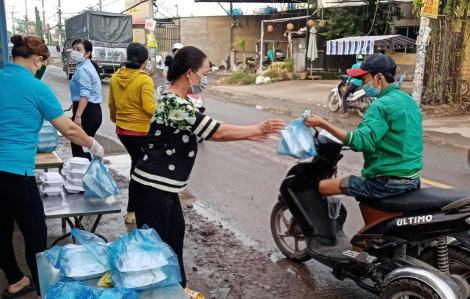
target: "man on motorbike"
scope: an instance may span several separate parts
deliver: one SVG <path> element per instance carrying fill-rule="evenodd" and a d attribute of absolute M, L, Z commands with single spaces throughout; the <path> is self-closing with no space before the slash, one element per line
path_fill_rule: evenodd
<path fill-rule="evenodd" d="M 172 83 L 167 80 L 168 68 L 163 61 L 160 70 L 162 70 L 162 73 L 165 79 L 165 90 L 169 88 L 171 84 Z M 183 44 L 179 43 L 175 43 L 174 45 L 173 43 L 172 50 L 173 56 L 176 55 L 177 52 L 184 47 Z"/>
<path fill-rule="evenodd" d="M 306 127 L 319 127 L 327 131 L 340 140 L 354 151 L 363 152 L 364 164 L 361 177 L 355 176 L 350 176 L 339 179 L 328 179 L 320 181 L 319 190 L 323 195 L 333 195 L 344 194 L 349 196 L 360 197 L 382 198 L 403 193 L 420 188 L 419 174 L 422 167 L 423 141 L 422 128 L 422 116 L 420 108 L 413 98 L 398 88 L 394 83 L 394 77 L 396 73 L 396 65 L 391 57 L 381 54 L 373 54 L 365 59 L 360 68 L 348 70 L 348 75 L 355 78 L 361 78 L 364 90 L 368 96 L 377 98 L 370 106 L 357 130 L 353 132 L 348 132 L 331 125 L 319 116 L 308 116 L 305 123 Z"/>
<path fill-rule="evenodd" d="M 347 87 L 348 87 L 345 93 L 344 93 L 342 97 L 343 105 L 343 112 L 342 117 L 348 118 L 347 103 L 347 98 L 356 91 L 359 86 L 360 88 L 362 84 L 362 80 L 354 78 L 351 76 L 349 76 L 347 82 Z M 364 59 L 364 55 L 360 54 L 357 54 L 359 55 L 356 55 L 356 62 L 352 67 L 351 69 L 359 69 Z M 349 84 L 353 78 L 353 84 L 351 85 Z"/>

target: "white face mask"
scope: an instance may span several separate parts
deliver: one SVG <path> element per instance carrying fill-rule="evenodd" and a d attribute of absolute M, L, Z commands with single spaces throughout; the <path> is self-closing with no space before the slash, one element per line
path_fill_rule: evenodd
<path fill-rule="evenodd" d="M 85 60 L 84 55 L 85 54 L 77 51 L 72 51 L 70 57 L 71 55 L 72 60 L 79 63 L 83 62 Z"/>

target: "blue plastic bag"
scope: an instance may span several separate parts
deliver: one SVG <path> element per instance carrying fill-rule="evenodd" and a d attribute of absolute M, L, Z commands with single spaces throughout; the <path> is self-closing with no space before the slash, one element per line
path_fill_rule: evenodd
<path fill-rule="evenodd" d="M 112 273 L 111 276 L 115 286 L 135 290 L 140 290 L 155 287 L 161 287 L 170 285 L 181 282 L 182 279 L 177 257 L 170 247 L 164 243 L 156 231 L 145 226 L 141 230 L 134 229 L 130 235 L 124 235 L 108 247 L 110 259 L 110 264 Z"/>
<path fill-rule="evenodd" d="M 121 194 L 114 180 L 100 160 L 94 157 L 83 178 L 83 184 L 85 191 L 83 196 L 89 197 L 93 197 L 100 198 L 104 199 L 110 196 Z"/>
<path fill-rule="evenodd" d="M 284 155 L 303 160 L 309 157 L 316 156 L 317 152 L 315 146 L 311 129 L 305 126 L 304 123 L 307 115 L 311 115 L 310 111 L 305 111 L 301 118 L 293 120 L 285 129 L 281 131 L 281 137 L 279 141 L 278 146 L 277 153 L 280 155 Z"/>
<path fill-rule="evenodd" d="M 45 297 L 45 299 L 137 299 L 138 295 L 136 292 L 129 290 L 121 288 L 105 289 L 93 288 L 90 286 L 80 282 L 60 282 L 50 288 Z"/>
<path fill-rule="evenodd" d="M 58 133 L 55 127 L 48 121 L 44 121 L 43 126 L 39 132 L 39 142 L 37 148 L 37 152 L 40 153 L 50 153 L 57 149 L 58 143 Z"/>
<path fill-rule="evenodd" d="M 60 270 L 61 274 L 60 281 L 85 280 L 102 276 L 105 273 L 110 270 L 108 250 L 107 249 L 107 244 L 100 238 L 89 232 L 81 230 L 73 229 L 72 234 L 82 245 L 69 244 L 63 247 L 59 246 L 55 246 L 45 252 L 46 258 L 53 267 Z"/>

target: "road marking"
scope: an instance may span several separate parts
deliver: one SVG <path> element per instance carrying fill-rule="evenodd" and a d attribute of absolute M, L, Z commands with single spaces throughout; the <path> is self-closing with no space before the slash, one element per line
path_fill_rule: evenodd
<path fill-rule="evenodd" d="M 427 179 L 421 178 L 421 181 L 426 184 L 429 185 L 440 188 L 445 189 L 452 189 L 455 187 L 444 184 L 433 181 Z M 278 136 L 270 135 L 269 138 L 275 140 L 279 141 L 279 137 Z"/>
<path fill-rule="evenodd" d="M 444 184 L 436 182 L 422 178 L 421 177 L 421 181 L 426 184 L 436 187 L 444 189 L 450 189 L 454 188 L 454 187 Z"/>
<path fill-rule="evenodd" d="M 279 137 L 271 135 L 270 134 L 269 138 L 275 140 L 279 141 Z"/>

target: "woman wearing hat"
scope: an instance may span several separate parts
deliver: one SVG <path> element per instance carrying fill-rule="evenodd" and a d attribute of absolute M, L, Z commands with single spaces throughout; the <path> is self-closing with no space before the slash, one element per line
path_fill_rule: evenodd
<path fill-rule="evenodd" d="M 169 88 L 171 84 L 171 82 L 169 82 L 167 77 L 168 75 L 168 70 L 169 70 L 168 66 L 166 66 L 165 62 L 163 62 L 161 67 L 160 70 L 162 70 L 162 74 L 165 79 L 165 90 Z M 175 43 L 174 45 L 173 43 L 172 50 L 173 56 L 177 54 L 179 50 L 183 48 L 184 46 L 183 44 L 179 43 Z M 169 57 L 167 56 L 165 60 L 165 61 L 169 59 L 171 60 L 171 56 Z"/>
<path fill-rule="evenodd" d="M 117 72 L 112 77 L 110 82 L 109 101 L 110 117 L 112 122 L 116 123 L 116 132 L 120 140 L 128 152 L 131 158 L 131 168 L 130 173 L 132 176 L 136 164 L 144 155 L 141 149 L 146 142 L 151 118 L 156 109 L 154 97 L 154 84 L 152 79 L 149 74 L 143 71 L 147 65 L 148 57 L 148 49 L 139 43 L 131 43 L 127 48 L 127 60 Z M 126 223 L 135 223 L 135 218 L 133 204 L 131 200 L 129 200 L 126 219 Z"/>

